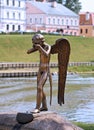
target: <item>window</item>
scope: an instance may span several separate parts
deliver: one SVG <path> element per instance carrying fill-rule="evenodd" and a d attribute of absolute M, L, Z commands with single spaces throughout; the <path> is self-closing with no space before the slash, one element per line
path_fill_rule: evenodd
<path fill-rule="evenodd" d="M 70 35 L 72 35 L 72 32 L 70 32 Z"/>
<path fill-rule="evenodd" d="M 9 25 L 6 25 L 6 29 L 8 32 L 9 29 Z"/>
<path fill-rule="evenodd" d="M 37 23 L 37 18 L 35 18 L 35 23 Z"/>
<path fill-rule="evenodd" d="M 30 23 L 32 23 L 32 18 L 30 18 Z"/>
<path fill-rule="evenodd" d="M 74 32 L 75 37 L 76 36 L 76 32 Z"/>
<path fill-rule="evenodd" d="M 66 25 L 68 25 L 68 20 L 66 20 Z"/>
<path fill-rule="evenodd" d="M 64 25 L 64 19 L 62 19 L 62 25 Z"/>
<path fill-rule="evenodd" d="M 9 5 L 9 0 L 7 0 L 7 5 Z"/>
<path fill-rule="evenodd" d="M 71 25 L 73 25 L 73 20 L 71 20 Z"/>
<path fill-rule="evenodd" d="M 13 6 L 15 6 L 15 0 L 13 0 L 12 3 Z"/>
<path fill-rule="evenodd" d="M 53 24 L 55 24 L 55 19 L 53 19 Z"/>
<path fill-rule="evenodd" d="M 15 13 L 13 13 L 13 19 L 15 19 Z"/>
<path fill-rule="evenodd" d="M 42 24 L 42 18 L 40 18 L 40 24 Z"/>
<path fill-rule="evenodd" d="M 7 12 L 7 17 L 9 20 L 9 12 Z"/>
<path fill-rule="evenodd" d="M 18 1 L 18 7 L 22 6 L 21 5 L 20 1 Z"/>
<path fill-rule="evenodd" d="M 48 24 L 52 23 L 51 22 L 50 18 L 48 18 Z"/>
<path fill-rule="evenodd" d="M 60 22 L 60 19 L 57 20 L 58 26 Z"/>
<path fill-rule="evenodd" d="M 21 27 L 20 29 L 20 25 L 18 25 L 18 29 L 20 32 Z"/>
<path fill-rule="evenodd" d="M 12 31 L 16 30 L 15 29 L 15 25 L 12 25 Z"/>
<path fill-rule="evenodd" d="M 75 20 L 75 25 L 77 25 L 77 20 Z"/>
<path fill-rule="evenodd" d="M 86 29 L 85 32 L 88 33 L 88 29 Z"/>
<path fill-rule="evenodd" d="M 80 31 L 81 35 L 83 32 L 83 30 L 81 28 Z"/>
<path fill-rule="evenodd" d="M 21 19 L 21 15 L 22 14 L 18 13 L 18 18 Z"/>

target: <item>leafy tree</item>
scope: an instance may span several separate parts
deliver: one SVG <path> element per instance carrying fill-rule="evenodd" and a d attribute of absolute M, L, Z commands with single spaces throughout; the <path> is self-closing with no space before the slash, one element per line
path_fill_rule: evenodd
<path fill-rule="evenodd" d="M 80 0 L 58 0 L 59 3 L 61 3 L 68 8 L 78 14 L 82 7 L 81 4 L 82 3 L 78 1 Z"/>

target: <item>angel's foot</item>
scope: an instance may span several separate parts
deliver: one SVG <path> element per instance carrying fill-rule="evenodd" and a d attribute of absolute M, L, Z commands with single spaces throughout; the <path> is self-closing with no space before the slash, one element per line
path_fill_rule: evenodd
<path fill-rule="evenodd" d="M 33 109 L 35 110 L 31 111 L 31 113 L 35 114 L 40 112 L 40 110 L 38 109 Z"/>
<path fill-rule="evenodd" d="M 47 107 L 43 107 L 38 110 L 42 111 L 48 111 L 48 108 Z"/>

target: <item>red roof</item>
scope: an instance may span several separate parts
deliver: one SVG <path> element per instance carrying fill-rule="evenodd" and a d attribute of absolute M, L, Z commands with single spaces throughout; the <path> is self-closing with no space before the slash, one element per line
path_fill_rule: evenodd
<path fill-rule="evenodd" d="M 91 13 L 87 12 L 85 13 L 80 13 L 80 22 L 79 20 L 80 24 L 81 25 L 94 25 L 94 13 Z"/>

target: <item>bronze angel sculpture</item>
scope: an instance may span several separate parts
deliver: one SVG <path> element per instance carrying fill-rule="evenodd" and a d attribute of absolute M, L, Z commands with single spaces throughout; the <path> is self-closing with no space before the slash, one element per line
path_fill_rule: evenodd
<path fill-rule="evenodd" d="M 67 39 L 62 38 L 57 40 L 56 40 L 55 44 L 51 46 L 46 43 L 45 42 L 44 36 L 40 34 L 35 34 L 32 38 L 33 47 L 27 51 L 27 54 L 33 53 L 34 52 L 39 51 L 40 55 L 40 60 L 39 69 L 37 77 L 37 94 L 36 103 L 36 107 L 32 113 L 37 113 L 41 111 L 46 111 L 48 110 L 47 105 L 46 99 L 46 95 L 43 90 L 44 85 L 47 79 L 47 77 L 49 77 L 50 85 L 50 103 L 51 105 L 52 93 L 52 80 L 50 70 L 50 60 L 51 54 L 55 54 L 57 53 L 58 55 L 58 59 L 57 57 L 58 61 L 58 104 L 62 105 L 63 103 L 64 105 L 64 93 L 66 80 L 67 70 L 69 60 L 70 50 L 70 45 Z"/>

